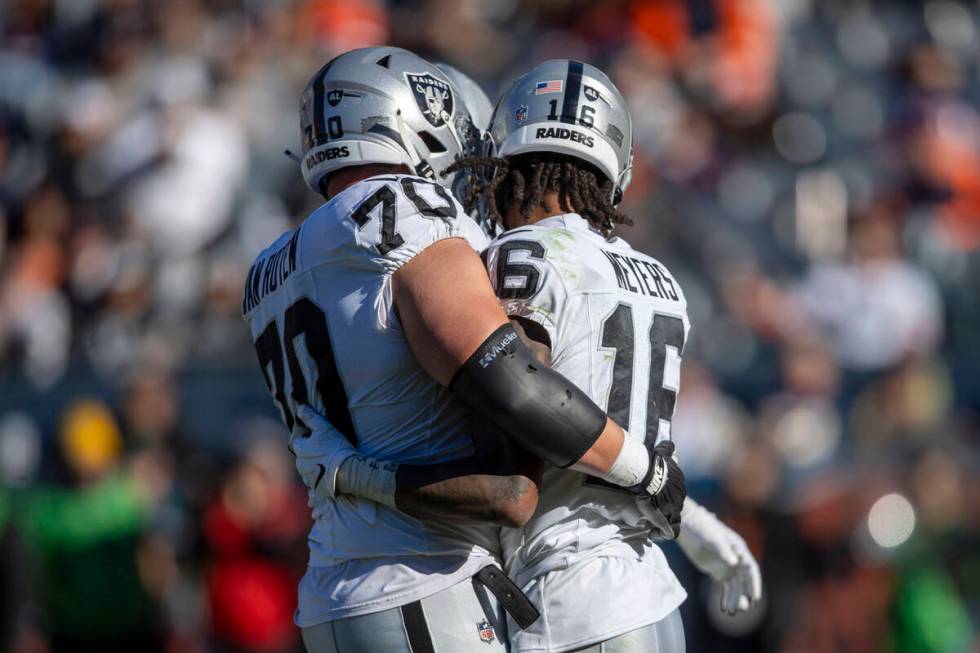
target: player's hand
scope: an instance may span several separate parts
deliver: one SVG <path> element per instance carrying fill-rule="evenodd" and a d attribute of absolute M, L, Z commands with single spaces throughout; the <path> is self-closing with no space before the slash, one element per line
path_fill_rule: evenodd
<path fill-rule="evenodd" d="M 633 490 L 647 501 L 653 510 L 653 519 L 657 532 L 657 539 L 675 539 L 680 531 L 681 515 L 686 495 L 686 486 L 684 476 L 674 456 L 674 444 L 670 441 L 662 441 L 650 450 L 650 465 L 646 477 Z"/>
<path fill-rule="evenodd" d="M 290 447 L 296 456 L 295 465 L 306 486 L 320 496 L 329 499 L 335 498 L 337 474 L 341 464 L 349 457 L 357 454 L 356 450 L 342 433 L 337 430 L 321 415 L 305 404 L 299 407 L 297 420 L 290 438 Z"/>
<path fill-rule="evenodd" d="M 742 537 L 726 525 L 711 512 L 689 499 L 684 511 L 682 529 L 677 541 L 680 547 L 695 566 L 721 585 L 721 609 L 732 616 L 739 611 L 748 611 L 761 597 L 762 585 L 759 567 Z"/>

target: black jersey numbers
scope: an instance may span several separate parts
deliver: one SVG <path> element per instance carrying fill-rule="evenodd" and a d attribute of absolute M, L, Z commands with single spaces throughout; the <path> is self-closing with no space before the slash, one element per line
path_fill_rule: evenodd
<path fill-rule="evenodd" d="M 545 248 L 540 242 L 529 240 L 510 240 L 499 246 L 499 255 L 497 271 L 497 296 L 502 299 L 527 299 L 533 296 L 538 290 L 540 271 L 532 263 L 522 263 L 517 261 L 519 252 L 525 252 L 528 259 L 545 260 Z"/>
<path fill-rule="evenodd" d="M 359 229 L 363 229 L 371 220 L 371 215 L 380 205 L 381 219 L 380 239 L 376 246 L 378 252 L 382 257 L 404 244 L 404 238 L 397 231 L 397 196 L 393 187 L 387 184 L 380 187 L 368 197 L 352 212 L 351 217 Z M 412 204 L 420 215 L 448 220 L 456 218 L 458 213 L 456 205 L 443 186 L 423 180 L 406 177 L 401 179 L 400 186 L 404 195 Z M 444 205 L 432 206 L 418 191 L 419 186 L 431 187 Z"/>
<path fill-rule="evenodd" d="M 284 314 L 283 337 L 280 341 L 277 323 L 274 319 L 256 340 L 255 345 L 259 361 L 267 387 L 280 408 L 287 428 L 292 431 L 296 419 L 290 407 L 305 403 L 315 406 L 315 398 L 323 406 L 327 420 L 351 441 L 355 443 L 355 432 L 349 411 L 346 393 L 337 369 L 324 312 L 309 299 L 304 297 L 292 304 Z M 316 369 L 315 396 L 310 394 L 299 353 L 304 353 Z M 291 383 L 290 397 L 293 403 L 286 400 L 285 389 L 287 364 Z M 301 341 L 306 352 L 296 350 Z"/>
<path fill-rule="evenodd" d="M 381 223 L 380 240 L 376 246 L 377 251 L 383 256 L 392 250 L 404 244 L 404 240 L 401 235 L 396 232 L 396 196 L 394 191 L 388 184 L 380 187 L 360 204 L 351 215 L 358 229 L 363 229 L 370 221 L 370 215 L 380 204 L 381 208 Z"/>
<path fill-rule="evenodd" d="M 317 377 L 315 382 L 316 394 L 324 408 L 326 419 L 354 444 L 355 433 L 348 405 L 348 399 L 335 360 L 324 312 L 309 299 L 304 297 L 292 304 L 284 314 L 284 346 L 292 383 L 291 397 L 297 404 L 311 401 L 296 349 L 297 341 L 302 338 L 308 355 L 316 367 Z"/>
<path fill-rule="evenodd" d="M 627 304 L 621 302 L 602 324 L 600 347 L 614 350 L 612 380 L 607 406 L 607 415 L 624 429 L 631 430 L 630 413 L 632 402 L 634 370 L 636 360 L 635 347 L 635 334 L 632 308 Z M 678 352 L 682 351 L 686 339 L 682 320 L 674 316 L 655 314 L 649 331 L 650 349 L 649 381 L 647 395 L 647 410 L 644 440 L 648 447 L 654 446 L 658 439 L 660 422 L 665 421 L 669 423 L 672 417 L 676 400 L 676 390 L 664 386 L 664 379 L 668 346 L 676 348 Z M 623 489 L 594 477 L 586 477 L 586 483 L 616 489 Z"/>
<path fill-rule="evenodd" d="M 683 348 L 685 340 L 684 326 L 682 320 L 672 316 L 656 314 L 650 329 L 651 359 L 647 409 L 647 425 L 646 440 L 652 444 L 656 443 L 661 419 L 669 423 L 672 417 L 676 401 L 676 390 L 664 386 L 667 346 L 675 347 L 679 355 Z"/>
<path fill-rule="evenodd" d="M 285 375 L 279 333 L 276 321 L 273 319 L 254 342 L 260 367 L 268 390 L 273 394 L 276 403 L 280 408 L 288 430 L 292 430 L 294 423 L 294 418 L 285 397 Z"/>
<path fill-rule="evenodd" d="M 613 421 L 629 430 L 634 360 L 634 332 L 632 311 L 629 305 L 620 303 L 602 324 L 601 347 L 615 350 L 613 365 L 613 378 L 607 406 L 607 414 Z"/>
<path fill-rule="evenodd" d="M 653 317 L 653 322 L 650 326 L 650 382 L 647 388 L 647 404 L 646 443 L 652 447 L 657 441 L 661 421 L 669 422 L 674 413 L 674 404 L 677 398 L 676 390 L 664 387 L 664 372 L 667 366 L 667 347 L 673 347 L 679 352 L 684 349 L 684 323 L 677 317 L 657 313 Z M 613 378 L 606 412 L 614 421 L 625 429 L 630 430 L 629 417 L 633 391 L 634 344 L 633 309 L 627 304 L 620 304 L 602 324 L 602 347 L 616 349 L 616 355 L 613 361 Z"/>
<path fill-rule="evenodd" d="M 661 421 L 671 422 L 676 398 L 676 391 L 664 386 L 667 346 L 674 347 L 678 352 L 682 351 L 685 339 L 684 327 L 681 319 L 670 315 L 655 314 L 649 331 L 650 357 L 645 441 L 652 447 L 657 441 Z M 635 362 L 635 336 L 632 307 L 621 302 L 602 324 L 601 347 L 615 350 L 612 381 L 607 409 L 608 416 L 627 430 L 632 430 L 629 417 L 633 390 L 633 373 Z"/>
<path fill-rule="evenodd" d="M 428 217 L 436 217 L 446 219 L 455 219 L 457 215 L 457 209 L 455 204 L 444 187 L 438 184 L 407 177 L 400 180 L 401 187 L 405 195 L 412 203 L 421 215 Z M 444 206 L 431 206 L 418 192 L 416 186 L 420 184 L 431 187 L 439 198 L 444 202 Z"/>

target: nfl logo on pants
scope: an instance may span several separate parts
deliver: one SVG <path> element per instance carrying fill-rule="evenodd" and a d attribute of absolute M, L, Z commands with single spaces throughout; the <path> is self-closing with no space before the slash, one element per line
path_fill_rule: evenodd
<path fill-rule="evenodd" d="M 484 620 L 476 624 L 481 641 L 488 643 L 492 643 L 495 639 L 495 633 L 493 628 L 487 620 Z"/>

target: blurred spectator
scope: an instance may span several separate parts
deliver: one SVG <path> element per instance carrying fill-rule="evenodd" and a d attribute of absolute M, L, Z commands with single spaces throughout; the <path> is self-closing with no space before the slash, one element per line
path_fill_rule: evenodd
<path fill-rule="evenodd" d="M 304 494 L 292 481 L 293 468 L 281 443 L 270 440 L 262 440 L 249 447 L 242 460 L 226 474 L 219 496 L 205 512 L 203 530 L 209 550 L 207 585 L 215 638 L 230 650 L 273 652 L 294 650 L 298 643 L 298 631 L 291 620 L 296 607 L 296 587 L 305 569 L 306 556 L 305 537 L 311 525 Z"/>
<path fill-rule="evenodd" d="M 838 387 L 839 373 L 835 362 L 824 348 L 815 343 L 792 343 L 782 351 L 782 391 L 765 399 L 759 410 L 759 434 L 779 452 L 788 466 L 799 469 L 816 466 L 828 462 L 839 446 L 842 433 L 842 421 L 834 402 Z"/>
<path fill-rule="evenodd" d="M 150 509 L 158 497 L 158 470 L 146 465 L 123 468 L 121 435 L 113 416 L 103 404 L 93 400 L 78 400 L 68 408 L 62 419 L 60 438 L 61 451 L 71 479 L 69 487 L 37 486 L 19 498 L 18 525 L 38 571 L 40 604 L 44 622 L 43 636 L 49 640 L 52 650 L 106 651 L 158 650 L 163 642 L 157 628 L 156 605 L 145 586 L 138 560 L 141 537 Z"/>
<path fill-rule="evenodd" d="M 842 366 L 851 370 L 872 371 L 892 367 L 911 354 L 930 354 L 938 344 L 941 334 L 942 305 L 934 283 L 918 269 L 900 257 L 897 219 L 887 208 L 876 208 L 854 221 L 851 236 L 851 261 L 844 265 L 817 265 L 798 290 L 799 297 L 815 327 L 831 344 Z"/>
<path fill-rule="evenodd" d="M 941 365 L 921 360 L 912 359 L 868 386 L 857 397 L 851 413 L 851 429 L 857 442 L 870 451 L 884 447 L 909 446 L 941 437 L 949 411 L 951 397 L 948 375 Z"/>
<path fill-rule="evenodd" d="M 962 466 L 949 452 L 936 445 L 923 451 L 916 463 L 911 480 L 912 495 L 919 509 L 916 517 L 922 526 L 901 557 L 892 618 L 894 625 L 893 641 L 896 651 L 954 651 L 969 650 L 976 637 L 976 621 L 966 600 L 974 600 L 980 587 L 976 575 L 968 570 L 974 564 L 972 551 L 979 545 L 976 529 L 966 524 L 970 517 Z"/>

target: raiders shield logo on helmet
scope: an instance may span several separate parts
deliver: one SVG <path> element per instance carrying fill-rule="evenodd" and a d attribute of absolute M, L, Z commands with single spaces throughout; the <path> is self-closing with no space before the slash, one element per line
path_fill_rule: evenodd
<path fill-rule="evenodd" d="M 450 85 L 428 73 L 422 74 L 405 73 L 417 104 L 421 112 L 433 127 L 441 127 L 451 120 L 454 112 L 454 95 Z"/>
<path fill-rule="evenodd" d="M 597 100 L 600 96 L 599 91 L 591 86 L 585 85 L 584 88 L 584 95 L 588 100 L 593 102 Z"/>
<path fill-rule="evenodd" d="M 482 641 L 489 644 L 495 640 L 495 632 L 492 626 L 485 618 L 482 622 L 477 623 L 477 627 L 480 639 Z"/>

